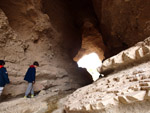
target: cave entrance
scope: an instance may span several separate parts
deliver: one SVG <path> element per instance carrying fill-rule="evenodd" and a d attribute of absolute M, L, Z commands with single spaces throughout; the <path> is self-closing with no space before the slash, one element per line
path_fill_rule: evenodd
<path fill-rule="evenodd" d="M 85 55 L 77 61 L 78 67 L 85 68 L 86 68 L 87 71 L 91 74 L 93 81 L 97 80 L 98 79 L 100 74 L 99 75 L 98 68 L 100 68 L 102 64 L 102 62 L 97 54 L 93 52 L 94 53 L 91 53 L 87 55 Z"/>
<path fill-rule="evenodd" d="M 99 45 L 104 45 L 101 42 L 102 38 L 99 32 L 98 27 L 98 23 L 94 9 L 91 0 L 55 0 L 57 1 L 49 0 L 44 0 L 42 1 L 43 5 L 42 11 L 49 16 L 51 23 L 54 27 L 60 34 L 60 38 L 56 39 L 59 41 L 59 45 L 57 45 L 62 47 L 64 52 L 68 54 L 70 58 L 74 60 L 73 64 L 77 63 L 80 65 L 85 65 L 87 64 L 82 64 L 79 62 L 89 62 L 84 59 L 88 58 L 91 62 L 95 62 L 90 57 L 95 55 L 96 59 L 100 59 L 96 61 L 100 63 L 98 64 L 101 65 L 101 61 L 103 60 L 103 52 L 101 52 L 101 47 L 100 49 Z M 91 83 L 98 78 L 99 74 L 96 69 L 98 67 L 93 64 L 91 68 L 90 65 L 84 66 L 88 68 L 86 70 L 82 68 L 75 68 L 79 71 L 78 75 L 80 75 L 80 71 L 82 76 L 79 78 L 81 79 L 87 84 Z M 77 54 L 78 54 L 80 50 L 82 54 L 83 50 L 85 53 L 78 57 Z M 87 46 L 83 47 L 84 43 L 88 43 L 84 45 Z M 94 76 L 89 75 L 94 73 Z M 89 55 L 85 57 L 84 55 Z M 88 45 L 89 47 L 88 49 L 87 47 Z M 85 49 L 85 52 L 84 50 L 81 49 Z"/>
<path fill-rule="evenodd" d="M 74 17 L 76 25 L 80 31 L 81 35 L 81 46 L 78 50 L 73 59 L 73 60 L 77 62 L 78 66 L 78 67 L 85 68 L 87 68 L 86 69 L 92 77 L 93 81 L 94 81 L 98 79 L 100 74 L 97 69 L 101 67 L 102 63 L 102 60 L 105 58 L 104 55 L 106 48 L 99 30 L 99 23 L 93 7 L 92 0 L 71 0 L 70 3 L 72 16 Z"/>
<path fill-rule="evenodd" d="M 105 51 L 106 47 L 105 46 L 101 35 L 99 31 L 95 26 L 95 25 L 91 19 L 86 19 L 83 21 L 82 30 L 82 42 L 81 47 L 78 52 L 74 58 L 74 61 L 76 61 L 79 67 L 86 68 L 87 71 L 91 74 L 92 78 L 94 81 L 98 79 L 100 74 L 98 71 L 98 68 L 100 68 L 105 57 L 104 56 Z"/>

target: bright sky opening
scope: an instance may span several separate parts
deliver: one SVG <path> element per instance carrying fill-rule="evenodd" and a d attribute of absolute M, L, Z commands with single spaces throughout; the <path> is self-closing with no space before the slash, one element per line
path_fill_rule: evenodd
<path fill-rule="evenodd" d="M 99 58 L 99 56 L 95 53 L 90 53 L 90 54 L 83 56 L 77 63 L 79 67 L 86 68 L 86 69 L 91 75 L 94 81 L 98 79 L 100 74 L 97 70 L 98 67 L 101 67 L 102 63 L 102 62 Z"/>

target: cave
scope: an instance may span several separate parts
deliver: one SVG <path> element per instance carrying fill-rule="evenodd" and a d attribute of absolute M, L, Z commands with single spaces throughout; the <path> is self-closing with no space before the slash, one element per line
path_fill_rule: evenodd
<path fill-rule="evenodd" d="M 26 87 L 26 84 L 23 80 L 24 75 L 28 66 L 32 64 L 33 61 L 40 61 L 40 66 L 37 70 L 37 81 L 35 85 L 35 92 L 40 92 L 44 91 L 49 94 L 57 92 L 59 93 L 67 91 L 73 91 L 84 86 L 91 84 L 93 81 L 90 73 L 91 67 L 86 70 L 86 69 L 78 67 L 77 63 L 81 58 L 94 52 L 98 55 L 101 63 L 97 66 L 103 65 L 104 70 L 119 67 L 133 58 L 129 58 L 123 51 L 133 46 L 140 41 L 142 41 L 150 35 L 150 21 L 149 23 L 150 15 L 148 15 L 150 2 L 146 0 L 145 3 L 140 0 L 138 2 L 129 0 L 121 1 L 116 0 L 112 1 L 98 0 L 27 0 L 0 0 L 0 53 L 0 59 L 4 59 L 6 62 L 6 67 L 8 71 L 11 82 L 11 84 L 6 87 L 3 94 L 8 97 L 15 97 L 22 96 Z M 114 62 L 113 56 L 122 54 L 123 58 L 123 62 L 118 63 L 116 58 Z M 148 49 L 144 47 L 138 50 L 144 51 L 143 54 L 147 53 Z M 105 61 L 111 61 L 110 65 L 104 66 Z M 113 66 L 115 61 L 117 62 L 114 67 Z M 16 91 L 12 90 L 14 89 L 19 89 Z M 96 58 L 95 56 L 91 61 Z M 133 59 L 137 61 L 137 58 Z M 142 55 L 138 53 L 139 56 Z"/>
<path fill-rule="evenodd" d="M 61 68 L 63 65 L 63 62 L 60 60 L 62 63 L 58 64 L 56 62 L 56 60 L 61 59 L 61 55 L 65 57 L 68 56 L 71 62 L 73 61 L 71 61 L 75 56 L 77 54 L 81 47 L 82 41 L 82 35 L 91 35 L 93 31 L 90 33 L 88 33 L 90 28 L 85 28 L 88 30 L 84 30 L 84 22 L 88 21 L 93 24 L 95 29 L 99 32 L 98 22 L 91 0 L 85 1 L 86 0 L 78 1 L 73 0 L 71 1 L 66 1 L 68 0 L 60 1 L 61 0 L 53 1 L 49 1 L 45 0 L 37 2 L 29 1 L 23 1 L 17 2 L 19 1 L 13 1 L 8 0 L 4 1 L 1 1 L 1 5 L 0 6 L 6 15 L 11 28 L 14 30 L 17 35 L 16 40 L 21 40 L 23 44 L 23 47 L 24 53 L 26 57 L 30 56 L 30 52 L 28 52 L 28 49 L 32 49 L 30 50 L 33 51 L 36 49 L 34 48 L 30 48 L 30 46 L 29 45 L 37 47 L 39 43 L 43 42 L 43 44 L 45 43 L 41 37 L 47 37 L 50 39 L 46 39 L 45 38 L 46 42 L 50 42 L 50 46 L 52 45 L 57 48 L 57 52 L 59 52 L 62 54 L 51 60 L 50 59 L 50 63 L 55 64 L 60 66 Z M 83 74 L 83 78 L 85 79 L 85 83 L 83 82 L 82 84 L 88 84 L 92 82 L 90 75 L 84 70 L 86 69 L 76 69 L 80 71 L 79 73 Z M 28 44 L 31 39 L 34 43 Z M 39 25 L 41 24 L 41 23 L 45 25 L 44 27 Z M 47 49 L 47 47 L 43 46 L 43 49 Z M 52 27 L 50 28 L 46 28 L 50 25 Z M 35 51 L 34 54 L 35 54 L 40 51 Z M 68 54 L 67 55 L 63 55 L 63 53 Z M 23 54 L 19 56 L 22 58 Z M 45 19 L 39 19 L 43 17 Z M 53 57 L 53 53 L 50 57 Z M 48 18 L 49 20 L 50 18 L 50 23 L 49 22 Z M 64 51 L 61 53 L 60 51 Z M 73 63 L 75 64 L 74 60 Z M 41 14 L 44 13 L 44 15 Z M 48 3 L 51 2 L 50 4 Z M 11 7 L 8 6 L 13 6 Z M 98 41 L 97 44 L 98 46 Z M 12 56 L 15 57 L 17 56 Z"/>
<path fill-rule="evenodd" d="M 78 68 L 76 63 L 81 57 L 94 51 L 97 53 L 101 61 L 103 61 L 108 58 L 135 44 L 137 42 L 142 40 L 148 33 L 142 36 L 140 34 L 136 34 L 138 38 L 131 40 L 131 37 L 128 41 L 128 35 L 134 35 L 133 31 L 133 34 L 126 32 L 127 36 L 123 34 L 125 30 L 129 27 L 129 24 L 121 29 L 119 25 L 113 23 L 113 19 L 115 23 L 119 18 L 124 18 L 121 13 L 118 18 L 114 18 L 118 12 L 118 6 L 113 13 L 112 17 L 106 16 L 111 12 L 114 7 L 110 7 L 106 10 L 107 5 L 104 1 L 80 0 L 47 0 L 29 1 L 21 0 L 23 1 L 11 0 L 0 0 L 0 7 L 6 16 L 6 21 L 8 17 L 7 25 L 4 26 L 3 32 L 10 31 L 4 36 L 2 35 L 4 41 L 3 42 L 4 47 L 3 51 L 8 51 L 3 55 L 1 55 L 1 59 L 5 59 L 8 63 L 11 72 L 12 71 L 11 66 L 14 67 L 13 65 L 21 65 L 23 67 L 30 64 L 33 60 L 40 60 L 43 67 L 47 65 L 46 71 L 50 66 L 60 68 L 64 68 L 69 74 L 69 78 L 80 82 L 76 83 L 82 86 L 87 84 L 92 83 L 91 77 L 86 71 L 85 69 Z M 20 77 L 24 73 L 18 73 L 21 69 L 20 67 L 15 66 L 15 72 L 13 72 L 12 76 L 17 73 Z M 131 16 L 132 11 L 127 11 L 123 8 L 121 11 L 125 13 L 130 14 L 128 20 L 134 21 Z M 138 31 L 137 27 L 135 27 L 137 23 L 133 23 L 131 27 L 134 31 Z M 127 4 L 128 4 L 130 8 L 133 4 L 126 3 L 122 3 L 126 9 Z M 134 7 L 133 11 L 137 9 L 139 7 Z M 143 23 L 139 18 L 139 24 Z M 124 20 L 118 21 L 123 24 Z M 39 72 L 41 77 L 43 72 Z M 138 15 L 138 13 L 134 13 L 134 15 Z M 98 7 L 97 4 L 102 4 Z M 47 79 L 52 77 L 46 77 Z M 100 11 L 100 14 L 97 12 Z M 25 69 L 22 71 L 25 72 Z M 76 73 L 80 73 L 79 75 Z M 115 3 L 112 4 L 116 5 Z M 113 31 L 110 30 L 113 29 Z"/>
<path fill-rule="evenodd" d="M 89 109 L 89 113 L 110 112 L 117 110 L 118 113 L 121 111 L 125 110 L 130 113 L 134 111 L 130 106 L 132 104 L 140 111 L 139 105 L 146 107 L 144 104 L 149 105 L 149 99 L 150 97 L 148 92 L 149 86 L 149 74 L 150 39 L 146 37 L 150 37 L 150 17 L 149 12 L 150 8 L 150 4 L 149 0 L 140 0 L 136 1 L 126 0 L 115 0 L 111 1 L 101 0 L 0 0 L 0 53 L 0 59 L 5 60 L 8 73 L 11 83 L 4 88 L 2 96 L 2 101 L 0 111 L 13 112 L 14 108 L 18 112 L 29 113 L 43 110 L 43 112 L 50 112 L 60 107 L 56 105 L 57 101 L 62 98 L 71 93 L 73 93 L 60 103 L 66 106 L 58 110 L 68 113 L 86 113 Z M 23 97 L 27 84 L 24 80 L 24 76 L 28 68 L 34 61 L 38 61 L 40 65 L 37 69 L 36 78 L 36 82 L 34 86 L 34 90 L 36 94 L 34 99 L 29 100 L 19 99 Z M 147 106 L 144 113 L 146 113 L 149 109 Z M 100 73 L 106 77 L 100 77 Z M 30 106 L 30 101 L 34 107 Z M 7 105 L 7 101 L 11 103 Z M 91 75 L 94 74 L 95 78 Z"/>
<path fill-rule="evenodd" d="M 93 52 L 96 52 L 99 56 L 102 61 L 104 58 L 104 53 L 103 51 L 105 48 L 101 34 L 99 32 L 98 22 L 91 0 L 85 0 L 79 1 L 81 0 L 76 0 L 66 1 L 68 0 L 60 1 L 55 1 L 43 0 L 43 6 L 42 11 L 49 16 L 52 24 L 57 30 L 58 31 L 63 34 L 62 46 L 64 49 L 68 50 L 68 53 L 71 58 L 74 59 L 75 62 L 78 62 L 84 55 L 89 54 Z M 86 45 L 85 47 L 81 47 L 82 45 Z"/>
<path fill-rule="evenodd" d="M 42 1 L 43 5 L 42 11 L 47 14 L 49 16 L 53 26 L 61 32 L 65 32 L 64 33 L 65 40 L 61 43 L 63 48 L 70 48 L 70 50 L 68 50 L 69 54 L 76 62 L 85 55 L 95 52 L 97 53 L 101 61 L 103 61 L 107 59 L 132 46 L 139 41 L 143 40 L 146 36 L 140 36 L 140 34 L 136 34 L 138 35 L 136 39 L 131 40 L 127 37 L 132 35 L 136 35 L 134 33 L 130 33 L 130 31 L 126 31 L 126 29 L 132 27 L 130 28 L 134 30 L 132 31 L 136 31 L 140 30 L 136 27 L 138 23 L 133 23 L 131 27 L 129 24 L 123 24 L 125 22 L 124 18 L 121 13 L 118 18 L 113 17 L 118 15 L 118 6 L 116 9 L 113 13 L 112 17 L 108 17 L 104 12 L 105 10 L 107 15 L 108 14 L 112 11 L 111 8 L 107 10 L 106 11 L 107 5 L 103 0 L 99 1 L 85 0 L 72 0 L 68 1 L 68 0 L 61 1 L 57 0 L 58 1 L 52 1 L 44 0 Z M 120 10 L 124 13 L 129 14 L 129 15 L 128 19 L 126 16 L 127 21 L 134 21 L 134 19 L 132 19 L 132 11 L 127 11 L 124 9 Z M 122 24 L 126 26 L 121 28 L 122 27 L 118 24 Z M 125 30 L 128 36 L 123 35 Z M 138 10 L 136 6 L 133 10 L 133 11 Z M 134 13 L 134 16 L 138 15 L 138 13 Z M 68 26 L 68 31 L 64 26 Z M 97 11 L 102 12 L 98 14 L 97 15 Z M 127 4 L 123 4 L 126 8 Z M 102 4 L 98 7 L 97 4 Z M 113 19 L 115 23 L 116 22 L 115 25 L 114 26 Z M 139 24 L 141 24 L 140 21 L 139 19 Z M 68 36 L 67 35 L 71 34 L 72 35 Z M 121 18 L 122 20 L 118 20 Z M 114 31 L 112 30 L 114 27 Z M 69 33 L 67 32 L 71 30 Z M 132 7 L 132 4 L 131 6 L 128 7 Z M 68 38 L 71 37 L 73 38 Z M 81 46 L 83 45 L 84 47 Z"/>

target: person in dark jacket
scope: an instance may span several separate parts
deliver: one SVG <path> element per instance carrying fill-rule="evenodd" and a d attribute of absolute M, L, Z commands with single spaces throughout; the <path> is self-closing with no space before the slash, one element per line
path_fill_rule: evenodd
<path fill-rule="evenodd" d="M 39 63 L 35 61 L 33 64 L 34 65 L 31 65 L 28 69 L 24 78 L 24 80 L 26 80 L 29 84 L 28 83 L 28 88 L 26 90 L 24 98 L 28 98 L 26 97 L 30 94 L 28 93 L 31 93 L 31 97 L 34 97 L 34 94 L 33 85 L 35 82 L 36 68 L 37 67 L 39 66 Z"/>
<path fill-rule="evenodd" d="M 5 85 L 10 83 L 8 76 L 8 74 L 6 68 L 4 67 L 5 63 L 5 61 L 4 60 L 0 60 L 0 97 L 1 95 Z"/>

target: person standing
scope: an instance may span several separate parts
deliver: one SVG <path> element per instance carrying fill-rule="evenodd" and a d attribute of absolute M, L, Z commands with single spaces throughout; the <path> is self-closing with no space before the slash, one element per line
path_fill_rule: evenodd
<path fill-rule="evenodd" d="M 6 68 L 4 67 L 5 63 L 5 61 L 4 60 L 0 60 L 0 97 L 1 95 L 5 85 L 10 83 L 8 76 L 8 74 Z"/>
<path fill-rule="evenodd" d="M 32 64 L 34 65 L 31 65 L 28 69 L 24 78 L 24 81 L 25 79 L 28 83 L 28 86 L 26 90 L 24 98 L 28 98 L 26 97 L 30 94 L 28 93 L 31 93 L 31 98 L 35 97 L 34 96 L 33 84 L 35 83 L 36 67 L 40 66 L 38 65 L 40 64 L 36 61 Z"/>

